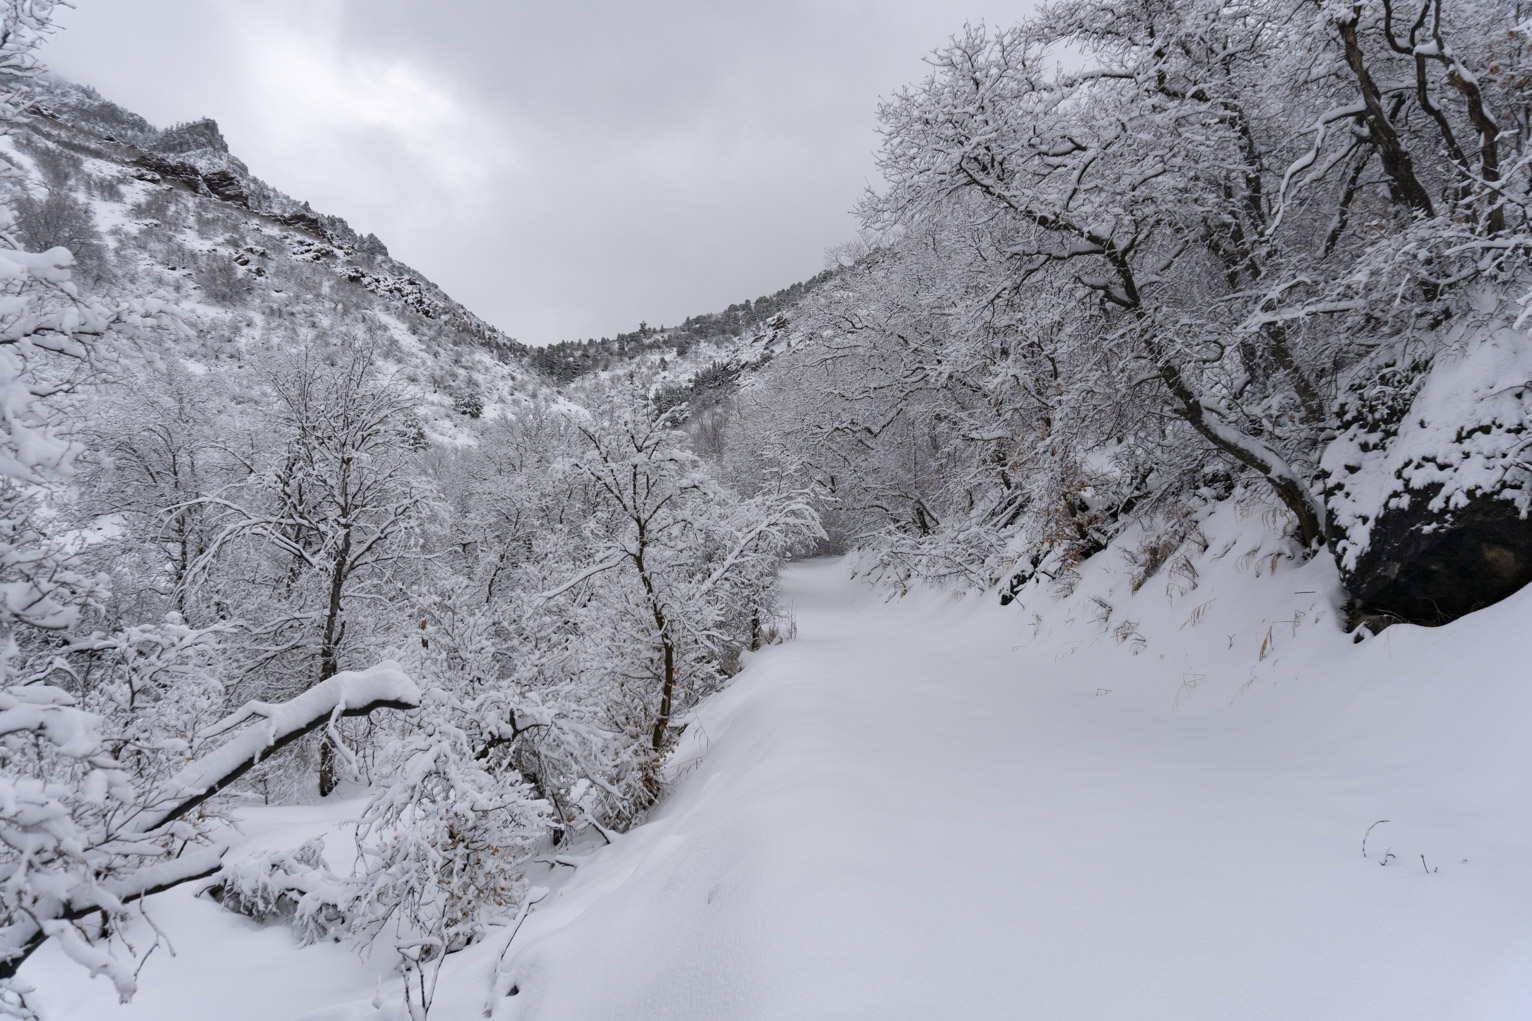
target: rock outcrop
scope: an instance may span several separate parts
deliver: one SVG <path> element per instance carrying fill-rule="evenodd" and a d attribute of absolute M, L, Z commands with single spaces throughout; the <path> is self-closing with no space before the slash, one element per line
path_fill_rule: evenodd
<path fill-rule="evenodd" d="M 1532 476 L 1527 455 L 1532 446 L 1532 355 L 1516 331 L 1481 324 L 1429 364 L 1398 358 L 1394 367 L 1375 376 L 1367 389 L 1348 392 L 1340 402 L 1341 433 L 1322 458 L 1335 548 L 1356 621 L 1442 624 L 1504 598 L 1532 580 Z"/>

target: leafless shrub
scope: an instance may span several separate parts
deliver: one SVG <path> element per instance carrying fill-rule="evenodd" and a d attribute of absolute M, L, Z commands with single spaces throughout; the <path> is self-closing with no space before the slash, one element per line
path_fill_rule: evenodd
<path fill-rule="evenodd" d="M 97 198 L 115 202 L 120 202 L 123 198 L 123 191 L 119 180 L 110 176 L 100 176 L 88 174 L 83 178 L 88 193 Z"/>
<path fill-rule="evenodd" d="M 67 189 L 73 182 L 80 165 L 79 158 L 64 150 L 27 135 L 17 135 L 17 144 L 32 161 L 50 191 Z"/>
<path fill-rule="evenodd" d="M 198 257 L 194 278 L 208 300 L 224 305 L 239 304 L 251 291 L 252 287 L 250 279 L 232 260 L 223 254 L 215 251 Z"/>
<path fill-rule="evenodd" d="M 40 199 L 22 194 L 15 201 L 15 229 L 28 249 L 38 252 L 60 246 L 73 252 L 79 270 L 86 274 L 99 273 L 104 266 L 105 252 L 89 206 L 75 199 L 67 190 L 54 189 Z"/>
<path fill-rule="evenodd" d="M 132 211 L 135 218 L 141 221 L 155 221 L 163 223 L 172 216 L 178 201 L 173 188 L 165 186 L 151 188 L 143 198 L 135 204 Z"/>

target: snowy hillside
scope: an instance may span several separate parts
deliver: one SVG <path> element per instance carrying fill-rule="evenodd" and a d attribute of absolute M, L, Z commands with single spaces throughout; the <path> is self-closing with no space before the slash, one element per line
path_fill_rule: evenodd
<path fill-rule="evenodd" d="M 156 356 L 177 351 L 191 370 L 238 374 L 265 353 L 299 346 L 303 337 L 331 335 L 345 345 L 363 339 L 381 345 L 383 360 L 420 399 L 419 413 L 430 434 L 460 442 L 467 438 L 462 417 L 509 412 L 543 388 L 524 364 L 526 349 L 457 303 L 415 270 L 391 258 L 375 235 L 360 236 L 343 220 L 316 212 L 256 179 L 228 149 L 213 120 L 160 130 L 81 86 L 43 79 L 30 104 L 31 117 L 3 143 L 25 176 L 20 232 L 38 249 L 61 243 L 75 250 L 84 279 L 106 295 L 150 294 L 175 312 L 176 325 L 143 341 Z"/>

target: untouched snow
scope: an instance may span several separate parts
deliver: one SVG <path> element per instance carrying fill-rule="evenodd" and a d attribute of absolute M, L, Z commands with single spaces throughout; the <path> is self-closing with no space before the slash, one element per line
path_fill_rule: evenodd
<path fill-rule="evenodd" d="M 105 980 L 91 981 L 53 945 L 45 945 L 23 969 L 23 977 L 35 986 L 43 1021 L 292 1021 L 320 1005 L 352 1000 L 373 989 L 390 967 L 381 956 L 365 962 L 354 953 L 335 944 L 298 945 L 284 926 L 264 926 L 192 895 L 195 883 L 149 898 L 148 914 L 169 942 L 152 952 L 140 973 L 137 993 L 129 1004 L 118 1005 L 113 987 Z M 231 851 L 231 855 L 298 846 L 310 837 L 323 832 L 327 840 L 326 856 L 332 864 L 343 865 L 352 849 L 348 828 L 336 822 L 360 815 L 365 801 L 357 799 L 313 806 L 245 808 L 235 812 L 245 836 Z M 130 935 L 140 946 L 151 944 L 153 935 L 140 923 Z"/>
<path fill-rule="evenodd" d="M 753 656 L 742 674 L 691 721 L 678 754 L 676 788 L 650 822 L 538 883 L 553 886 L 504 953 L 504 985 L 518 991 L 491 1004 L 501 1021 L 808 1019 L 1506 1018 L 1524 1016 L 1532 997 L 1532 635 L 1532 590 L 1438 630 L 1398 626 L 1356 645 L 1336 626 L 1334 565 L 1286 559 L 1263 524 L 1223 508 L 1202 525 L 1211 542 L 1186 571 L 1162 570 L 1134 595 L 1117 546 L 1086 563 L 1068 599 L 1029 587 L 1017 606 L 920 592 L 891 605 L 829 560 L 795 566 L 783 578 L 800 638 Z M 115 1009 L 106 983 L 87 983 L 45 953 L 29 971 L 52 1020 L 202 1019 L 346 1021 L 402 1018 L 401 1007 L 371 1007 L 383 960 L 363 962 L 336 947 L 297 948 L 282 928 L 262 929 L 176 890 L 149 905 L 181 956 L 151 958 L 134 1004 Z M 483 1018 L 501 938 L 451 957 L 430 1017 L 450 1021 Z M 358 807 L 245 810 L 255 847 L 292 846 Z M 384 999 L 397 1004 L 397 979 L 384 979 Z"/>
<path fill-rule="evenodd" d="M 1507 1018 L 1532 1004 L 1532 756 L 1527 593 L 1442 630 L 1398 627 L 1355 647 L 1327 621 L 1229 706 L 1258 660 L 1241 636 L 1194 631 L 1204 675 L 1192 691 L 1175 656 L 1158 659 L 1154 640 L 1135 658 L 1109 634 L 1072 655 L 1072 641 L 1025 640 L 1013 612 L 924 596 L 886 607 L 844 580 L 844 567 L 820 562 L 788 572 L 801 638 L 764 654 L 692 726 L 693 749 L 706 757 L 656 819 L 588 866 L 528 921 L 512 952 L 518 992 L 502 1013 L 513 1019 L 1024 1018 Z M 1278 574 L 1284 595 L 1321 586 L 1328 564 Z"/>

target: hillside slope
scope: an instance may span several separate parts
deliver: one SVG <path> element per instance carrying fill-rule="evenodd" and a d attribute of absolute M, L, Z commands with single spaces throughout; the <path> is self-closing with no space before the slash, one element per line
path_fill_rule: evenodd
<path fill-rule="evenodd" d="M 215 122 L 208 119 L 161 130 L 81 86 L 46 78 L 39 82 L 26 120 L 0 143 L 22 172 L 19 234 L 34 250 L 61 244 L 76 252 L 79 283 L 108 303 L 150 296 L 171 314 L 163 329 L 142 337 L 138 349 L 123 352 L 128 365 L 174 352 L 193 370 L 237 381 L 253 360 L 326 343 L 349 349 L 375 344 L 383 366 L 416 395 L 425 432 L 451 444 L 471 440 L 465 419 L 510 411 L 546 388 L 526 363 L 527 349 L 461 305 L 416 270 L 392 258 L 381 241 L 282 193 L 254 176 L 229 150 Z"/>

